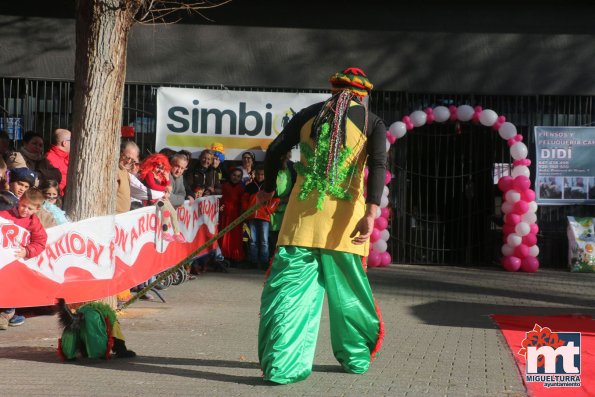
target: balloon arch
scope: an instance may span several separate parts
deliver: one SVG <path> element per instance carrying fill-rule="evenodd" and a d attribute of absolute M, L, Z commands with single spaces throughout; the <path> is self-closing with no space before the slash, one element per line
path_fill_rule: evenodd
<path fill-rule="evenodd" d="M 532 162 L 527 158 L 528 148 L 523 142 L 523 136 L 517 133 L 515 125 L 511 123 L 491 109 L 484 109 L 480 106 L 461 105 L 448 107 L 442 106 L 415 111 L 390 125 L 389 129 L 386 133 L 386 147 L 387 153 L 398 138 L 404 137 L 407 132 L 417 127 L 436 122 L 442 123 L 448 121 L 474 122 L 493 129 L 508 143 L 511 156 L 514 160 L 511 176 L 502 176 L 497 183 L 503 195 L 502 211 L 504 215 L 502 256 L 501 263 L 506 271 L 516 271 L 535 272 L 539 268 L 537 238 L 538 229 L 536 212 L 538 207 L 535 201 L 535 192 L 531 188 L 529 167 Z M 375 220 L 375 227 L 370 237 L 371 245 L 367 266 L 376 267 L 389 265 L 393 259 L 387 251 L 387 242 L 391 235 L 387 229 L 389 216 L 388 200 L 389 188 L 385 185 L 379 211 Z M 384 184 L 388 185 L 392 177 L 391 173 L 387 170 Z M 365 175 L 367 179 L 367 168 Z"/>

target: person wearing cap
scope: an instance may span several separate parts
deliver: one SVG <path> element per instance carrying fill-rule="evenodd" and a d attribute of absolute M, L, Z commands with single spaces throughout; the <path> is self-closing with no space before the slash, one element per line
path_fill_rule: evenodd
<path fill-rule="evenodd" d="M 333 354 L 346 372 L 360 374 L 367 371 L 382 342 L 384 330 L 361 259 L 368 254 L 370 237 L 383 190 L 386 158 L 385 141 L 386 126 L 380 118 L 368 110 L 364 102 L 373 86 L 364 72 L 357 68 L 348 68 L 331 76 L 332 98 L 303 109 L 295 115 L 268 148 L 264 164 L 266 175 L 264 188 L 259 192 L 259 203 L 265 203 L 273 198 L 282 155 L 299 143 L 301 158 L 295 165 L 298 176 L 290 196 L 279 233 L 277 248 L 261 297 L 258 349 L 260 363 L 266 381 L 283 384 L 304 380 L 311 373 L 325 289 L 328 297 Z M 363 179 L 366 165 L 369 171 L 367 185 Z M 368 192 L 364 198 L 364 184 Z"/>
<path fill-rule="evenodd" d="M 225 160 L 225 151 L 224 146 L 220 143 L 216 142 L 211 145 L 211 150 L 213 154 L 213 160 L 211 166 L 216 176 L 219 186 L 223 181 L 227 180 L 227 176 L 223 167 L 223 163 Z"/>
<path fill-rule="evenodd" d="M 34 186 L 37 179 L 37 173 L 25 167 L 20 167 L 8 171 L 8 190 L 0 190 L 0 210 L 7 210 L 16 207 L 20 198 L 29 188 Z"/>

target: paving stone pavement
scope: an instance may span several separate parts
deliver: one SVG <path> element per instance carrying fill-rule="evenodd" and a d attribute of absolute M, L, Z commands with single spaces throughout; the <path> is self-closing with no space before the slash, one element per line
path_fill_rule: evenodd
<path fill-rule="evenodd" d="M 62 363 L 56 353 L 59 331 L 55 315 L 39 315 L 29 318 L 24 325 L 0 332 L 0 396 L 155 396 L 159 395 L 190 396 L 526 396 L 526 390 L 502 335 L 488 316 L 495 313 L 545 315 L 575 313 L 595 315 L 595 275 L 570 273 L 562 270 L 541 270 L 535 274 L 509 273 L 493 268 L 394 265 L 384 269 L 370 269 L 369 274 L 373 290 L 382 310 L 386 327 L 385 341 L 381 354 L 365 375 L 345 374 L 333 358 L 329 340 L 328 311 L 324 310 L 313 373 L 307 380 L 292 385 L 276 386 L 262 382 L 256 347 L 259 303 L 264 277 L 263 272 L 233 269 L 228 274 L 211 272 L 163 292 L 168 303 L 140 301 L 123 312 L 121 320 L 128 346 L 140 355 L 132 360 L 79 360 L 74 363 Z"/>

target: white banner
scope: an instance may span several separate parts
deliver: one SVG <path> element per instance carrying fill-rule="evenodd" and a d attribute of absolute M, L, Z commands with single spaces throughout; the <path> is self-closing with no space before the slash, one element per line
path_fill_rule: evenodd
<path fill-rule="evenodd" d="M 248 150 L 253 151 L 259 161 L 264 159 L 264 153 L 271 142 L 295 114 L 305 107 L 329 98 L 331 94 L 285 93 L 177 88 L 162 87 L 157 90 L 156 150 L 158 151 L 166 147 L 176 150 L 190 150 L 195 158 L 204 148 L 210 148 L 212 143 L 217 142 L 224 145 L 226 160 L 240 160 L 242 152 Z M 299 158 L 299 153 L 292 153 L 292 158 Z"/>
<path fill-rule="evenodd" d="M 55 303 L 56 298 L 64 298 L 68 302 L 77 302 L 98 299 L 118 293 L 145 281 L 152 276 L 178 263 L 217 233 L 218 215 L 218 196 L 210 196 L 196 200 L 191 206 L 188 202 L 177 208 L 180 230 L 186 239 L 185 243 L 163 241 L 161 237 L 161 225 L 153 205 L 123 214 L 97 217 L 74 223 L 65 224 L 47 229 L 48 238 L 44 249 L 40 255 L 27 260 L 16 259 L 13 251 L 29 242 L 29 232 L 0 217 L 0 307 L 20 307 L 50 305 Z M 215 243 L 201 253 L 217 247 Z"/>

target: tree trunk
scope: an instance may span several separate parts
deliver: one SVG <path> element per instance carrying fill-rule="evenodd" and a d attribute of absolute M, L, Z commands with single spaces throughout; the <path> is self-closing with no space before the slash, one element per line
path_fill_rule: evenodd
<path fill-rule="evenodd" d="M 123 0 L 78 0 L 77 4 L 76 17 L 76 35 L 75 76 L 71 149 L 68 173 L 68 185 L 65 198 L 65 209 L 73 221 L 114 213 L 122 111 L 122 106 L 126 67 L 126 56 L 128 36 L 133 20 L 134 8 L 138 9 L 138 2 Z"/>
<path fill-rule="evenodd" d="M 128 35 L 133 21 L 132 17 L 138 7 L 139 1 L 115 0 L 78 0 L 77 4 L 76 17 L 76 41 L 73 122 L 68 177 L 68 185 L 65 198 L 65 207 L 70 218 L 75 221 L 97 216 L 115 213 L 115 205 L 123 95 L 126 70 L 126 58 Z M 114 295 L 101 300 L 114 308 L 118 305 Z"/>

